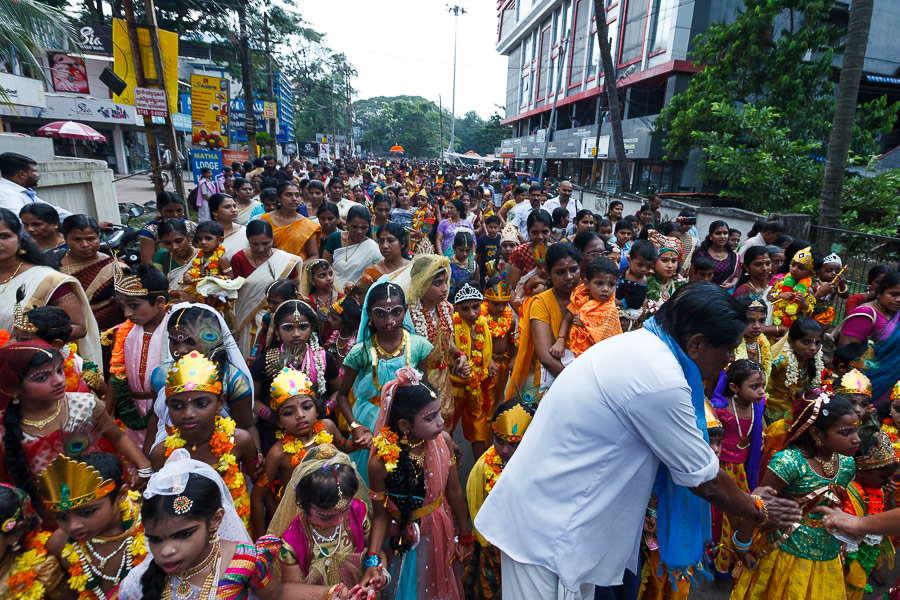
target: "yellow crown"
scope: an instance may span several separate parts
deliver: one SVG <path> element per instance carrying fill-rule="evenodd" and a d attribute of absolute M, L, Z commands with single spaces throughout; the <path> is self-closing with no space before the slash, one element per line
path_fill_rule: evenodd
<path fill-rule="evenodd" d="M 501 232 L 501 244 L 504 242 L 515 242 L 517 245 L 519 242 L 518 228 L 511 222 L 507 222 Z"/>
<path fill-rule="evenodd" d="M 895 400 L 900 399 L 900 381 L 898 381 L 893 387 L 890 396 L 890 400 Z"/>
<path fill-rule="evenodd" d="M 850 394 L 862 394 L 871 398 L 872 394 L 872 386 L 869 378 L 855 368 L 849 371 L 841 378 L 838 386 L 835 390 L 835 393 Z"/>
<path fill-rule="evenodd" d="M 485 291 L 484 296 L 485 300 L 500 302 L 506 302 L 510 300 L 511 296 L 510 286 L 506 279 L 502 279 L 495 284 L 496 285 L 490 287 Z"/>
<path fill-rule="evenodd" d="M 166 381 L 166 397 L 189 391 L 221 394 L 222 386 L 216 365 L 199 352 L 193 351 L 179 360 L 170 368 Z"/>
<path fill-rule="evenodd" d="M 37 332 L 37 327 L 32 324 L 25 315 L 22 306 L 25 294 L 25 286 L 24 284 L 16 291 L 16 299 L 17 301 L 14 307 L 14 327 L 24 332 L 33 333 Z"/>
<path fill-rule="evenodd" d="M 67 511 L 94 501 L 107 495 L 115 489 L 115 482 L 111 480 L 105 480 L 95 468 L 83 462 L 77 462 L 60 453 L 39 475 L 37 483 L 38 493 L 45 505 L 52 511 Z"/>
<path fill-rule="evenodd" d="M 797 263 L 804 267 L 810 271 L 814 271 L 814 261 L 811 246 L 808 246 L 800 250 L 796 253 L 792 259 L 792 262 Z"/>
<path fill-rule="evenodd" d="M 116 293 L 120 293 L 127 296 L 138 297 L 142 297 L 150 295 L 148 291 L 137 276 L 125 274 L 122 264 L 118 260 L 116 255 L 112 261 L 114 273 L 114 289 Z"/>
<path fill-rule="evenodd" d="M 519 402 L 511 408 L 502 413 L 493 421 L 492 428 L 494 433 L 500 438 L 507 442 L 515 443 L 519 442 L 533 419 L 533 416 L 527 412 Z"/>
<path fill-rule="evenodd" d="M 316 395 L 313 389 L 313 385 L 309 377 L 304 373 L 288 367 L 284 367 L 273 380 L 270 389 L 270 393 L 271 401 L 270 406 L 271 410 L 277 412 L 281 405 L 289 398 L 300 395 L 306 395 L 315 398 Z"/>
<path fill-rule="evenodd" d="M 705 414 L 707 429 L 714 428 L 722 428 L 723 426 L 721 422 L 716 415 L 709 401 L 707 399 L 705 402 Z"/>
<path fill-rule="evenodd" d="M 860 456 L 855 459 L 857 469 L 862 471 L 882 468 L 897 462 L 897 457 L 893 448 L 892 443 L 889 437 L 884 431 L 879 430 L 874 434 L 877 438 L 877 442 L 864 456 Z"/>

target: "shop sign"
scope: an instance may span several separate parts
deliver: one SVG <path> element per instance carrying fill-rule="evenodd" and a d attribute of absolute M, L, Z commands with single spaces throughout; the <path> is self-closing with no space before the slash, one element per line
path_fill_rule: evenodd
<path fill-rule="evenodd" d="M 168 114 L 167 100 L 165 90 L 159 89 L 137 87 L 134 91 L 135 103 L 135 107 L 137 114 L 145 116 L 160 117 L 166 117 Z"/>
<path fill-rule="evenodd" d="M 195 184 L 199 184 L 202 168 L 211 168 L 213 175 L 213 179 L 222 172 L 223 160 L 222 152 L 217 150 L 204 150 L 190 149 L 191 161 L 191 167 Z"/>
<path fill-rule="evenodd" d="M 228 147 L 229 83 L 227 79 L 195 74 L 191 74 L 191 116 L 193 125 L 192 130 L 192 145 L 213 149 Z"/>
<path fill-rule="evenodd" d="M 76 25 L 79 38 L 78 43 L 78 47 L 82 52 L 89 53 L 112 54 L 113 43 L 112 42 L 112 27 L 104 25 L 84 24 Z"/>
<path fill-rule="evenodd" d="M 298 149 L 298 155 L 304 157 L 311 158 L 315 158 L 319 156 L 319 142 L 307 142 L 305 143 L 300 143 Z"/>
<path fill-rule="evenodd" d="M 47 108 L 41 112 L 41 118 L 56 120 L 67 120 L 108 123 L 130 125 L 139 123 L 134 107 L 115 103 L 111 100 L 103 100 L 92 98 L 64 96 L 47 96 Z"/>
<path fill-rule="evenodd" d="M 249 152 L 236 150 L 223 150 L 222 154 L 223 154 L 222 160 L 224 165 L 230 165 L 234 162 L 244 162 L 249 161 Z"/>
<path fill-rule="evenodd" d="M 9 100 L 10 104 L 15 105 L 24 106 L 43 107 L 47 106 L 46 97 L 42 86 L 39 80 L 18 76 L 6 73 L 0 73 L 0 84 Z"/>
<path fill-rule="evenodd" d="M 592 158 L 595 156 L 598 158 L 607 158 L 609 151 L 609 135 L 604 135 L 599 137 L 599 146 L 595 143 L 597 138 L 583 138 L 581 141 L 581 147 L 580 158 Z"/>

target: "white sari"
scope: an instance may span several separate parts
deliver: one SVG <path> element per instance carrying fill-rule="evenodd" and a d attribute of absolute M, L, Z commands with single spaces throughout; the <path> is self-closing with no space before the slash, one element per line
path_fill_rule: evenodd
<path fill-rule="evenodd" d="M 336 289 L 343 290 L 345 283 L 350 282 L 354 283 L 360 281 L 366 269 L 378 262 L 383 258 L 379 249 L 378 243 L 367 237 L 363 242 L 350 246 L 343 246 L 334 251 L 332 264 L 335 280 Z"/>
<path fill-rule="evenodd" d="M 193 265 L 193 262 L 196 258 L 199 251 L 195 248 L 190 259 L 183 264 L 170 270 L 167 275 L 169 282 L 169 287 L 170 291 L 179 290 L 183 290 L 187 287 L 182 282 L 185 275 Z"/>
<path fill-rule="evenodd" d="M 63 284 L 69 283 L 80 305 L 82 317 L 87 331 L 85 337 L 73 341 L 77 343 L 79 355 L 97 365 L 102 376 L 103 364 L 99 329 L 88 299 L 79 281 L 73 277 L 46 266 L 32 266 L 0 287 L 0 329 L 4 329 L 12 333 L 17 290 L 24 285 L 25 289 L 24 311 L 37 306 L 46 306 L 54 292 Z"/>
<path fill-rule="evenodd" d="M 248 246 L 248 242 L 246 234 L 246 227 L 239 225 L 235 221 L 234 229 L 231 233 L 226 235 L 222 244 L 225 250 L 225 257 L 230 261 L 234 254 Z"/>
<path fill-rule="evenodd" d="M 266 291 L 272 283 L 278 280 L 287 278 L 293 268 L 302 269 L 302 259 L 298 256 L 273 248 L 273 254 L 248 277 L 241 288 L 234 305 L 234 313 L 236 317 L 235 337 L 242 355 L 248 358 L 253 346 L 255 333 L 259 330 L 266 303 Z"/>
<path fill-rule="evenodd" d="M 244 226 L 251 220 L 251 217 L 254 210 L 262 204 L 259 201 L 256 196 L 246 208 L 239 208 L 237 218 L 235 223 Z"/>

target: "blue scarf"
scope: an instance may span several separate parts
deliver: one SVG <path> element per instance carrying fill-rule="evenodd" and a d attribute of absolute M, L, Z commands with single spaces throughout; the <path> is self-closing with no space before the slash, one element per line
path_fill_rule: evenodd
<path fill-rule="evenodd" d="M 689 568 L 693 568 L 694 573 L 708 573 L 703 563 L 705 547 L 711 539 L 711 516 L 710 505 L 687 489 L 674 483 L 668 469 L 664 464 L 660 464 L 653 490 L 658 497 L 657 517 L 660 559 L 671 574 L 686 576 Z M 699 369 L 680 347 L 673 337 L 663 330 L 654 317 L 644 322 L 643 328 L 660 338 L 668 347 L 679 362 L 691 391 L 691 401 L 695 412 L 697 428 L 702 432 L 704 440 L 708 441 L 705 413 L 705 397 L 702 379 Z"/>

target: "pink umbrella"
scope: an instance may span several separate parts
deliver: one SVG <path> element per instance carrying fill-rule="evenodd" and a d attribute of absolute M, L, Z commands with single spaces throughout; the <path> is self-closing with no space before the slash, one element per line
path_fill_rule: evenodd
<path fill-rule="evenodd" d="M 72 139 L 73 148 L 73 152 L 77 158 L 77 152 L 75 146 L 75 139 L 106 142 L 107 138 L 92 128 L 86 125 L 72 121 L 56 121 L 40 127 L 37 131 L 38 134 L 46 137 L 67 138 Z"/>

